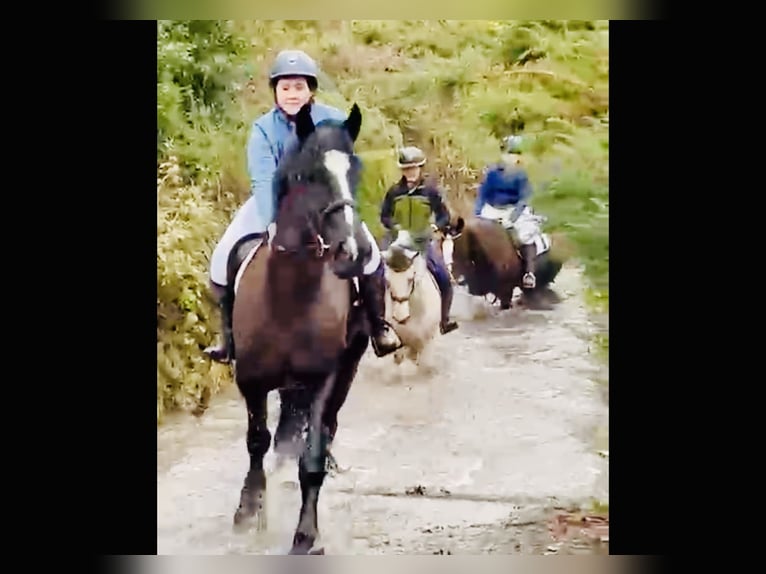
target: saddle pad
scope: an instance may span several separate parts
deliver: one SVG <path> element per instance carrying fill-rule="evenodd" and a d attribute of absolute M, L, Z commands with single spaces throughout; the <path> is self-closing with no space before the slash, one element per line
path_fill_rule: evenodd
<path fill-rule="evenodd" d="M 255 254 L 262 244 L 262 242 L 258 242 L 248 253 L 239 267 L 236 274 L 235 278 L 234 287 L 234 291 L 235 295 L 236 295 L 241 278 L 245 270 L 254 256 Z"/>

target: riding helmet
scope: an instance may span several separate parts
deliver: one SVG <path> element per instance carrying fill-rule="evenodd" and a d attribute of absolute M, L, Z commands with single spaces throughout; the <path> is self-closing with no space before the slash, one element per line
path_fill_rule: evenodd
<path fill-rule="evenodd" d="M 510 135 L 505 137 L 504 137 L 501 143 L 501 150 L 505 153 L 518 154 L 522 153 L 522 137 L 518 135 Z"/>
<path fill-rule="evenodd" d="M 397 164 L 399 168 L 416 167 L 423 166 L 426 162 L 426 158 L 424 153 L 420 148 L 413 146 L 410 146 L 400 149 Z"/>
<path fill-rule="evenodd" d="M 269 76 L 270 84 L 273 89 L 280 78 L 287 76 L 301 76 L 306 78 L 311 91 L 315 91 L 318 84 L 318 68 L 314 60 L 304 52 L 300 50 L 282 50 L 277 55 L 272 65 Z"/>

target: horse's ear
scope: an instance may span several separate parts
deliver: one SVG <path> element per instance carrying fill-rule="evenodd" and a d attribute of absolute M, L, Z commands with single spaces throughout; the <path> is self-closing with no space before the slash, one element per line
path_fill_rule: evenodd
<path fill-rule="evenodd" d="M 356 103 L 354 103 L 349 115 L 344 124 L 351 137 L 352 141 L 356 141 L 361 129 L 362 117 L 360 109 Z"/>
<path fill-rule="evenodd" d="M 296 134 L 300 142 L 302 142 L 314 131 L 315 127 L 310 111 L 312 106 L 308 103 L 303 105 L 297 114 L 295 119 L 296 125 Z"/>

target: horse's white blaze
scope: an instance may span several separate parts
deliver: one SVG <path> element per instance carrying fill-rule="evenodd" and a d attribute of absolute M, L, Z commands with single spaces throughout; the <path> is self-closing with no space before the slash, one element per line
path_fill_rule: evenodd
<path fill-rule="evenodd" d="M 441 315 L 441 298 L 436 283 L 427 268 L 425 257 L 413 257 L 410 267 L 398 273 L 386 265 L 386 277 L 388 288 L 386 315 L 410 356 L 416 363 L 421 353 L 438 334 Z M 405 301 L 394 301 L 395 297 Z"/>
<path fill-rule="evenodd" d="M 347 154 L 337 150 L 331 150 L 324 153 L 324 165 L 336 180 L 338 186 L 344 199 L 351 201 L 353 198 L 348 182 L 347 175 L 350 168 L 350 160 Z M 354 235 L 354 216 L 352 207 L 346 206 L 344 209 L 345 218 L 350 228 L 350 234 L 346 241 L 347 246 L 351 255 L 355 260 L 358 255 L 358 247 Z"/>

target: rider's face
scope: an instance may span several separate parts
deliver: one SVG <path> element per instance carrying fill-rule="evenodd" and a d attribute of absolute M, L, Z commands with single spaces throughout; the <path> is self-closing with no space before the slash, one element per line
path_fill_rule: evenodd
<path fill-rule="evenodd" d="M 417 182 L 420 176 L 421 172 L 421 167 L 415 166 L 402 168 L 402 172 L 408 184 L 412 185 Z"/>
<path fill-rule="evenodd" d="M 284 110 L 289 115 L 296 115 L 303 105 L 311 99 L 312 93 L 305 78 L 299 77 L 281 78 L 276 85 L 276 98 L 278 106 Z"/>

